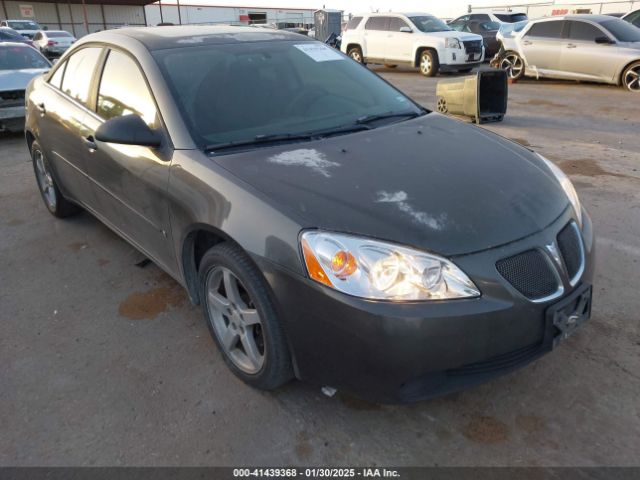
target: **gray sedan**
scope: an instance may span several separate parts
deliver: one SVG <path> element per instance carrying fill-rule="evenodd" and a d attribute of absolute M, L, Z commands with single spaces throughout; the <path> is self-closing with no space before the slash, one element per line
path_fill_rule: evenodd
<path fill-rule="evenodd" d="M 509 72 L 510 78 L 517 79 L 528 76 L 590 81 L 620 85 L 633 92 L 640 92 L 640 30 L 627 22 L 610 16 L 600 15 L 570 15 L 532 21 L 518 34 L 503 39 L 504 53 L 501 60 L 501 67 Z"/>

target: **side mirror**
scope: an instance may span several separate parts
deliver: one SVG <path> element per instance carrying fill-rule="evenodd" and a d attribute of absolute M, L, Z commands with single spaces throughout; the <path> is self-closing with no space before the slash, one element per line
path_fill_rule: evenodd
<path fill-rule="evenodd" d="M 159 134 L 151 129 L 139 116 L 134 114 L 113 118 L 105 122 L 96 130 L 95 139 L 102 142 L 119 144 L 132 145 L 151 147 L 159 147 L 161 144 L 161 138 Z"/>
<path fill-rule="evenodd" d="M 595 39 L 595 43 L 600 44 L 611 44 L 615 43 L 609 37 L 605 36 L 600 36 Z"/>
<path fill-rule="evenodd" d="M 44 26 L 43 29 L 44 31 L 48 31 L 49 27 L 48 29 L 48 26 Z"/>
<path fill-rule="evenodd" d="M 403 33 L 413 33 L 412 29 L 411 28 L 407 26 L 404 26 L 400 28 L 400 32 Z"/>

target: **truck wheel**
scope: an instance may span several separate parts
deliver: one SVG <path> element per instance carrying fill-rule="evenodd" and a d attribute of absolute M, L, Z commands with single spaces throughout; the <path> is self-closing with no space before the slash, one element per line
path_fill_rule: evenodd
<path fill-rule="evenodd" d="M 355 61 L 359 63 L 364 64 L 364 59 L 362 51 L 360 47 L 356 46 L 357 47 L 353 47 L 348 50 L 347 55 Z"/>
<path fill-rule="evenodd" d="M 432 77 L 436 76 L 439 70 L 439 61 L 438 57 L 436 53 L 430 50 L 426 50 L 421 53 L 420 58 L 420 72 L 424 75 L 428 77 Z"/>

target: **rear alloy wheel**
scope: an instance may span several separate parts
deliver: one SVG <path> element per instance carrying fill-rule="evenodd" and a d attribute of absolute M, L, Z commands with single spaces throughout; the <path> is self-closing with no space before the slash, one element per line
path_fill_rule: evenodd
<path fill-rule="evenodd" d="M 507 52 L 503 57 L 500 63 L 500 69 L 505 70 L 509 78 L 513 80 L 517 80 L 521 78 L 524 74 L 525 68 L 523 59 L 517 53 L 513 52 Z"/>
<path fill-rule="evenodd" d="M 45 157 L 43 152 L 38 142 L 34 141 L 31 147 L 31 152 L 34 170 L 38 187 L 45 205 L 51 214 L 57 217 L 62 218 L 70 216 L 79 212 L 80 208 L 66 199 L 60 191 L 55 181 L 48 161 Z"/>
<path fill-rule="evenodd" d="M 359 47 L 352 47 L 348 52 L 348 56 L 355 61 L 359 63 L 363 64 L 364 62 L 362 51 Z"/>
<path fill-rule="evenodd" d="M 631 92 L 640 93 L 640 61 L 632 64 L 626 68 L 622 76 L 622 82 L 624 87 Z"/>
<path fill-rule="evenodd" d="M 210 249 L 204 256 L 200 264 L 199 275 L 201 297 L 205 316 L 212 336 L 218 345 L 227 364 L 238 377 L 250 385 L 260 389 L 271 390 L 279 387 L 291 379 L 293 375 L 288 346 L 267 285 L 261 273 L 246 254 L 237 246 L 225 242 Z"/>
<path fill-rule="evenodd" d="M 438 74 L 439 68 L 439 61 L 437 57 L 437 54 L 429 50 L 426 50 L 420 54 L 420 72 L 424 75 L 428 77 L 432 77 Z"/>

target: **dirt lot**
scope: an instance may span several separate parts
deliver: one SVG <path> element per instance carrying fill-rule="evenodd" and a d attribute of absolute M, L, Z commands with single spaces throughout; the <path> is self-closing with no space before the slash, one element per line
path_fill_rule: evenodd
<path fill-rule="evenodd" d="M 261 393 L 248 388 L 232 376 L 214 347 L 198 309 L 190 305 L 180 287 L 153 265 L 137 268 L 142 256 L 87 214 L 62 222 L 48 215 L 39 197 L 22 137 L 3 136 L 0 143 L 0 465 L 281 465 L 285 464 L 428 465 L 640 465 L 640 299 L 637 292 L 640 278 L 640 98 L 613 87 L 531 81 L 511 87 L 509 115 L 503 123 L 485 127 L 535 149 L 555 161 L 570 174 L 594 220 L 598 238 L 598 268 L 593 318 L 589 325 L 558 350 L 525 369 L 472 390 L 430 402 L 407 406 L 377 406 L 339 394 L 329 399 L 311 386 L 295 383 L 276 393 Z M 410 71 L 378 69 L 388 79 L 429 108 L 435 107 L 435 82 Z"/>

